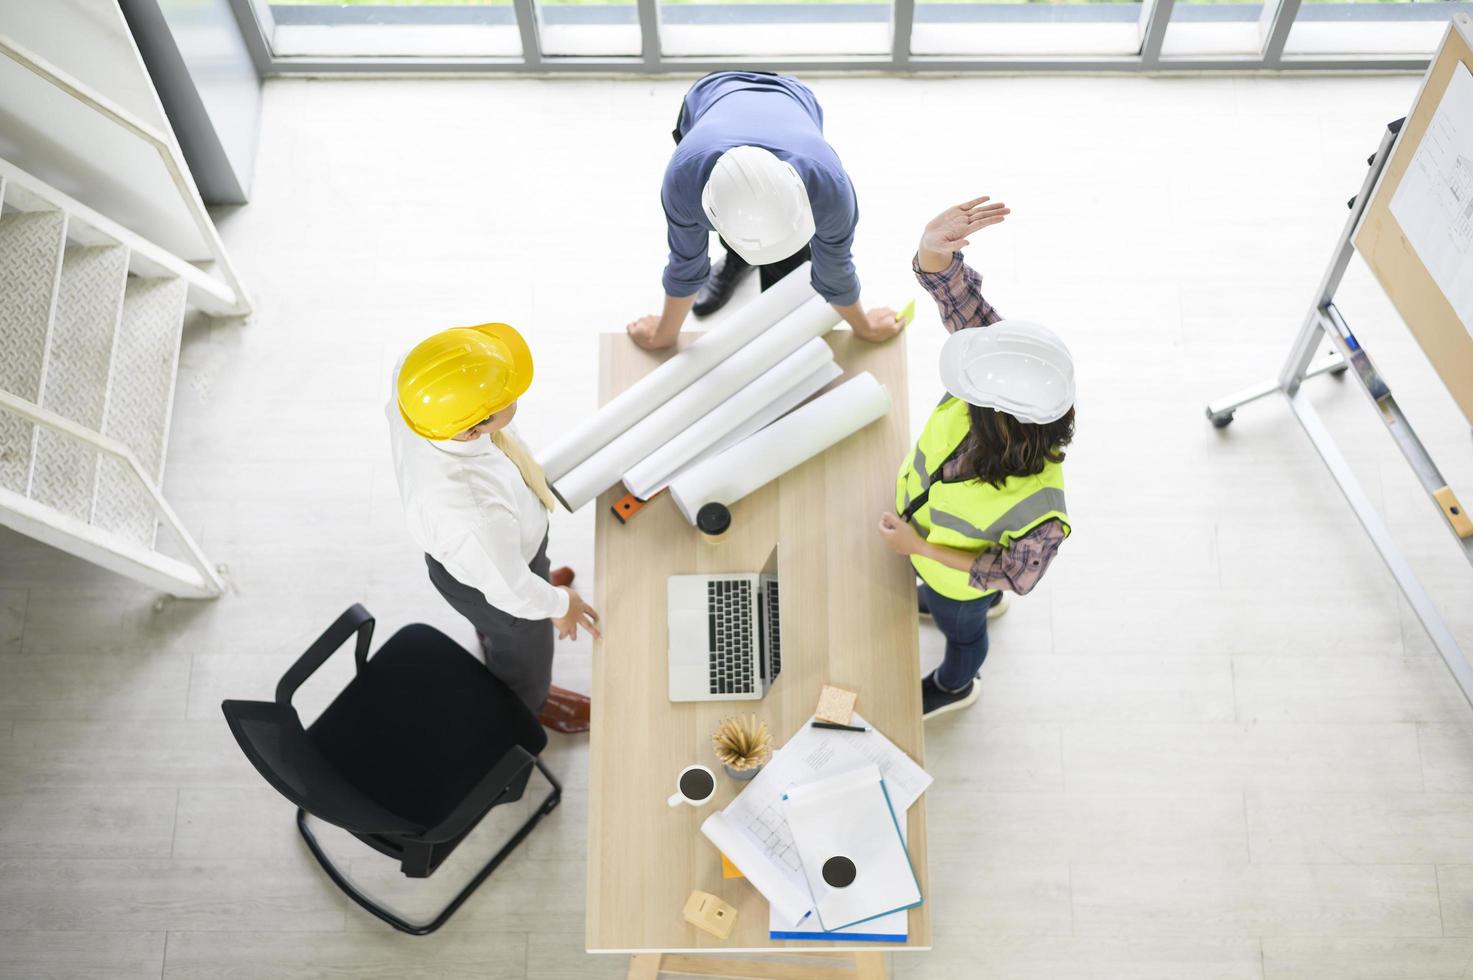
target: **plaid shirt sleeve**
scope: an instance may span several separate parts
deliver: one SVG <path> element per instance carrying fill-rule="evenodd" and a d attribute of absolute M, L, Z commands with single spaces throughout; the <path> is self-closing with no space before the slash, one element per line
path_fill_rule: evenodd
<path fill-rule="evenodd" d="M 1006 548 L 984 550 L 977 555 L 969 574 L 970 587 L 981 590 L 1003 589 L 1022 595 L 1031 591 L 1043 577 L 1066 535 L 1063 525 L 1058 519 L 1051 519 L 1011 542 Z"/>
<path fill-rule="evenodd" d="M 913 269 L 918 281 L 931 295 L 938 305 L 944 326 L 949 333 L 973 327 L 990 326 L 1003 318 L 981 294 L 981 274 L 965 263 L 962 252 L 956 252 L 949 267 L 940 273 L 931 273 L 920 270 L 918 258 L 913 258 Z"/>

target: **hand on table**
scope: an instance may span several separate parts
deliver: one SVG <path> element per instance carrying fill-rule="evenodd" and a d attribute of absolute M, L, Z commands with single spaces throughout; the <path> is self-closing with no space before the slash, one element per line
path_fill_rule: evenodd
<path fill-rule="evenodd" d="M 871 342 L 880 342 L 893 338 L 904 329 L 906 323 L 898 319 L 896 311 L 888 307 L 874 307 L 865 312 L 865 320 L 868 325 L 866 330 L 857 332 L 861 339 Z"/>
<path fill-rule="evenodd" d="M 659 328 L 661 321 L 661 317 L 656 315 L 648 315 L 626 324 L 626 331 L 635 344 L 646 350 L 655 350 L 670 347 L 674 342 L 674 337 L 667 339 L 659 336 Z"/>
<path fill-rule="evenodd" d="M 900 518 L 898 514 L 888 512 L 881 515 L 879 526 L 879 533 L 887 545 L 898 554 L 907 556 L 918 553 L 922 550 L 924 542 L 913 526 Z"/>
<path fill-rule="evenodd" d="M 591 606 L 587 605 L 579 594 L 570 587 L 559 587 L 569 596 L 569 604 L 567 612 L 563 617 L 556 617 L 552 620 L 556 628 L 558 639 L 576 639 L 578 627 L 582 626 L 596 639 L 601 639 L 601 633 L 596 624 L 599 620 L 599 615 Z"/>

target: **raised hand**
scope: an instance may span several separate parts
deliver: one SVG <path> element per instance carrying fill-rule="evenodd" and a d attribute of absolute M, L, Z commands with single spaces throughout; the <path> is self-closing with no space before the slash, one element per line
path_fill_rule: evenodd
<path fill-rule="evenodd" d="M 953 253 L 970 244 L 969 236 L 986 227 L 1002 222 L 1011 211 L 1003 202 L 991 202 L 991 198 L 985 195 L 947 209 L 935 217 L 924 228 L 919 247 L 922 268 L 941 263 L 941 269 L 927 269 L 927 271 L 940 271 L 949 263 Z"/>

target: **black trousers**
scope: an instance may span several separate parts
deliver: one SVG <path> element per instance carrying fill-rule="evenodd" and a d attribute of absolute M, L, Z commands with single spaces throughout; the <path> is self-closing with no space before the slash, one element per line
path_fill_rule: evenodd
<path fill-rule="evenodd" d="M 482 592 L 455 579 L 440 562 L 425 554 L 430 580 L 450 605 L 474 625 L 479 635 L 488 669 L 519 696 L 534 713 L 540 711 L 547 698 L 551 684 L 555 626 L 550 619 L 528 620 L 513 616 L 490 605 Z M 550 576 L 550 562 L 547 555 L 548 541 L 545 536 L 539 551 L 529 565 L 532 572 L 545 580 Z"/>

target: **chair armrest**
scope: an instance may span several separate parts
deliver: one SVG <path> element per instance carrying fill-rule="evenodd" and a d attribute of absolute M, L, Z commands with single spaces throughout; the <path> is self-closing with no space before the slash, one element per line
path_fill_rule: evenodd
<path fill-rule="evenodd" d="M 420 834 L 418 839 L 428 844 L 441 843 L 456 838 L 492 808 L 521 773 L 535 764 L 535 758 L 519 745 L 513 745 L 458 806 L 437 825 Z"/>
<path fill-rule="evenodd" d="M 292 696 L 302 683 L 332 655 L 356 631 L 357 637 L 355 656 L 356 668 L 360 673 L 365 667 L 375 621 L 373 617 L 361 604 L 355 603 L 346 610 L 281 677 L 276 690 L 276 703 L 289 707 Z"/>

